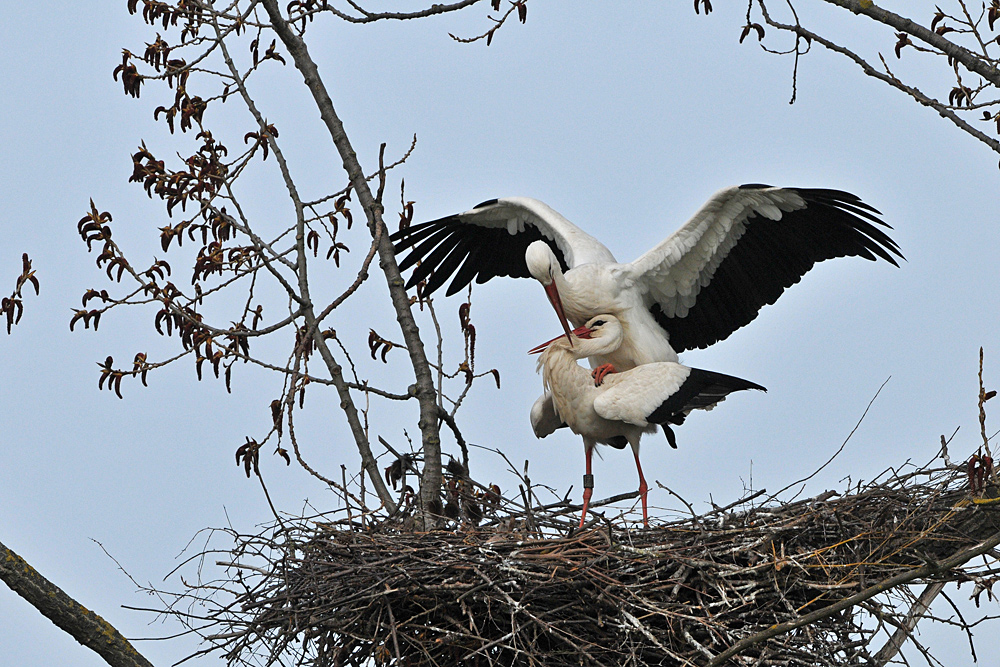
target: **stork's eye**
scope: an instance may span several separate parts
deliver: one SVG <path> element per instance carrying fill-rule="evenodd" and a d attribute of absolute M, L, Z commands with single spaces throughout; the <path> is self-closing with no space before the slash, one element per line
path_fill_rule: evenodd
<path fill-rule="evenodd" d="M 592 327 L 598 327 L 604 325 L 606 322 L 603 320 L 598 320 L 592 323 Z"/>

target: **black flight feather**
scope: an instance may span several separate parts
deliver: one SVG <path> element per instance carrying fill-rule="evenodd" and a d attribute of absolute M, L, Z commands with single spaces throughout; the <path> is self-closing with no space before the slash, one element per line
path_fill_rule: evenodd
<path fill-rule="evenodd" d="M 424 295 L 430 295 L 453 277 L 446 294 L 453 294 L 475 280 L 478 285 L 498 276 L 529 277 L 524 255 L 528 245 L 537 240 L 543 240 L 551 247 L 564 272 L 569 270 L 564 253 L 553 240 L 545 237 L 537 227 L 527 223 L 521 232 L 510 234 L 505 226 L 490 227 L 462 221 L 461 216 L 451 215 L 437 220 L 416 224 L 392 234 L 390 238 L 397 254 L 410 250 L 399 264 L 401 270 L 406 270 L 420 263 L 407 281 L 406 290 L 423 280 L 428 279 Z M 486 208 L 497 203 L 495 199 L 478 204 L 475 209 Z"/>
<path fill-rule="evenodd" d="M 648 422 L 662 425 L 666 432 L 667 424 L 679 424 L 683 422 L 683 416 L 695 409 L 704 409 L 715 405 L 732 392 L 751 389 L 766 391 L 764 387 L 744 379 L 719 373 L 692 368 L 690 374 L 678 390 L 668 398 L 646 418 Z"/>
<path fill-rule="evenodd" d="M 879 212 L 850 193 L 825 189 L 792 189 L 807 203 L 805 208 L 784 213 L 778 222 L 753 214 L 746 220 L 744 233 L 718 266 L 710 282 L 701 288 L 694 303 L 685 315 L 668 317 L 657 302 L 649 308 L 659 325 L 668 332 L 671 347 L 678 352 L 708 346 L 725 338 L 754 319 L 763 306 L 773 304 L 785 289 L 798 282 L 817 262 L 844 256 L 858 256 L 873 261 L 880 258 L 898 267 L 897 258 L 903 258 L 898 246 L 881 228 L 892 229 L 879 218 Z M 740 189 L 756 189 L 770 187 L 762 184 L 747 184 Z"/>

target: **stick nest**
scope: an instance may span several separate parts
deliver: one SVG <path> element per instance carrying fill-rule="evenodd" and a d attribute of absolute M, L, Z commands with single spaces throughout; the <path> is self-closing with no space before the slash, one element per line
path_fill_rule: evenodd
<path fill-rule="evenodd" d="M 170 613 L 187 618 L 210 643 L 205 652 L 222 651 L 231 664 L 386 665 L 706 665 L 741 640 L 757 635 L 760 640 L 725 665 L 870 665 L 882 640 L 904 623 L 915 598 L 908 585 L 971 581 L 977 605 L 984 590 L 991 599 L 997 559 L 982 557 L 952 568 L 937 566 L 1000 532 L 1000 504 L 970 495 L 966 472 L 955 467 L 887 475 L 888 479 L 840 495 L 830 492 L 795 502 L 760 501 L 760 492 L 738 504 L 637 531 L 606 521 L 579 532 L 551 530 L 545 535 L 533 525 L 569 525 L 567 506 L 496 512 L 480 528 L 465 524 L 452 530 L 413 534 L 388 521 L 365 530 L 315 518 L 284 521 L 255 536 L 236 535 L 224 581 L 192 585 L 180 598 L 198 602 L 182 614 L 175 602 Z M 773 625 L 798 621 L 815 611 L 820 618 L 769 638 L 758 635 Z M 835 602 L 867 590 L 872 596 L 841 611 L 831 611 Z M 877 585 L 907 572 L 909 579 L 883 590 Z M 972 627 L 959 615 L 952 625 Z"/>

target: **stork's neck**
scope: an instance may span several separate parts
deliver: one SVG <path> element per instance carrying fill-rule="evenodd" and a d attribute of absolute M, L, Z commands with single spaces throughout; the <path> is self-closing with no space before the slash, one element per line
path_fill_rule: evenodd
<path fill-rule="evenodd" d="M 581 356 L 575 350 L 571 351 L 565 337 L 552 344 L 542 352 L 538 360 L 538 367 L 541 371 L 547 388 L 550 378 L 554 372 L 560 375 L 580 375 L 580 377 L 589 376 L 589 372 L 583 368 L 577 363 Z M 575 343 L 579 347 L 580 340 L 576 338 Z"/>
<path fill-rule="evenodd" d="M 543 351 L 538 360 L 538 367 L 542 374 L 543 384 L 546 390 L 552 393 L 557 414 L 563 412 L 568 402 L 572 402 L 578 395 L 594 389 L 594 384 L 589 371 L 579 365 L 577 352 L 570 350 L 568 342 L 564 339 L 560 339 Z M 576 340 L 577 345 L 585 341 Z"/>

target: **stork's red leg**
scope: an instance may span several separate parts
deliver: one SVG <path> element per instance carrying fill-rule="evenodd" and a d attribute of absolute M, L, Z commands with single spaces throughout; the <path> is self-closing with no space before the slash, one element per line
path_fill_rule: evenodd
<path fill-rule="evenodd" d="M 593 490 L 592 457 L 593 447 L 585 445 L 586 467 L 586 471 L 584 476 L 583 507 L 579 527 L 582 528 L 584 524 Z"/>
<path fill-rule="evenodd" d="M 593 369 L 592 374 L 595 384 L 595 386 L 600 386 L 606 376 L 611 373 L 615 373 L 616 371 L 615 367 L 610 362 L 599 366 Z"/>
<path fill-rule="evenodd" d="M 633 451 L 639 477 L 640 485 L 638 490 L 641 496 L 643 515 L 644 528 L 648 528 L 648 508 L 647 501 L 648 487 L 641 468 L 638 451 L 635 447 Z"/>

